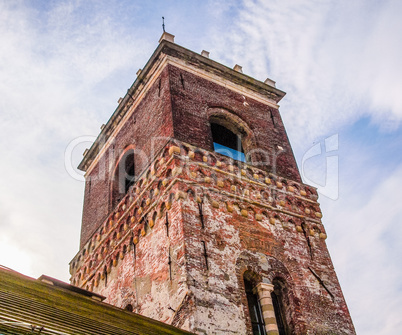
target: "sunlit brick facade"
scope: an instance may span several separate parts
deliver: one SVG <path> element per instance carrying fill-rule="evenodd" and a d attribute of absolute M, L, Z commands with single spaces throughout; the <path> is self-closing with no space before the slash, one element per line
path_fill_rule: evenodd
<path fill-rule="evenodd" d="M 326 235 L 315 189 L 302 183 L 291 147 L 278 110 L 278 103 L 285 94 L 274 86 L 273 81 L 260 82 L 236 70 L 231 69 L 173 43 L 171 34 L 164 34 L 158 47 L 124 98 L 81 163 L 79 167 L 87 173 L 80 250 L 70 264 L 71 280 L 73 284 L 105 296 L 106 302 L 199 334 L 355 334 L 353 325 L 325 243 Z M 240 150 L 246 157 L 244 162 L 219 153 L 214 143 L 230 141 L 215 131 L 224 128 L 242 143 Z"/>

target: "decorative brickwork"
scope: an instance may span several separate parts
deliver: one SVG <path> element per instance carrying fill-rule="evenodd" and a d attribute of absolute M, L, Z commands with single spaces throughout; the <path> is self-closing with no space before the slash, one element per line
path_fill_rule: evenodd
<path fill-rule="evenodd" d="M 252 334 L 252 324 L 244 284 L 245 274 L 253 284 L 260 297 L 265 326 L 269 335 L 283 331 L 276 326 L 274 311 L 281 317 L 286 334 L 354 334 L 354 328 L 325 244 L 326 235 L 315 189 L 302 183 L 276 104 L 284 93 L 171 43 L 163 40 L 129 92 L 134 98 L 125 97 L 98 140 L 79 166 L 87 171 L 87 178 L 80 251 L 69 264 L 72 284 L 106 296 L 106 302 L 124 308 L 128 306 L 138 313 L 199 334 Z M 134 150 L 137 180 L 114 207 L 110 207 L 115 171 L 126 148 Z M 247 159 L 247 163 L 214 152 L 210 123 L 217 123 L 240 137 Z M 267 292 L 264 288 L 271 288 L 273 299 Z"/>

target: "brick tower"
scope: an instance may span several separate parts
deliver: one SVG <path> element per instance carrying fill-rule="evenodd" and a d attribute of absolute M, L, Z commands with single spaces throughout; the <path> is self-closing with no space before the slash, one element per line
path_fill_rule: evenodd
<path fill-rule="evenodd" d="M 285 94 L 276 88 L 273 81 L 260 82 L 242 73 L 240 65 L 231 69 L 210 59 L 205 51 L 200 55 L 175 44 L 172 35 L 164 33 L 157 48 L 124 97 L 93 145 L 85 154 L 79 168 L 86 172 L 86 181 L 80 249 L 70 264 L 72 284 L 105 296 L 106 302 L 199 334 L 355 334 L 354 328 L 325 243 L 326 236 L 315 189 L 303 184 L 278 109 L 278 103 Z"/>

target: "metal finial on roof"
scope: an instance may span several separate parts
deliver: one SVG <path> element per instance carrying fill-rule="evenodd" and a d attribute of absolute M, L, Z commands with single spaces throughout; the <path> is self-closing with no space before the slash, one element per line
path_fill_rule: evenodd
<path fill-rule="evenodd" d="M 163 32 L 165 32 L 165 26 L 164 21 L 164 17 L 162 17 L 163 23 L 162 24 Z"/>

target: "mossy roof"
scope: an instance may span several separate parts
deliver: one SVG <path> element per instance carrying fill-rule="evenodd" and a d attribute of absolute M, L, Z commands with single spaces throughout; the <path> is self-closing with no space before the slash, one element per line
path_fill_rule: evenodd
<path fill-rule="evenodd" d="M 127 334 L 173 334 L 182 335 L 190 333 L 160 322 L 113 306 L 93 299 L 90 294 L 86 295 L 70 289 L 68 284 L 60 285 L 51 285 L 49 279 L 45 282 L 27 277 L 8 269 L 0 267 L 0 334 L 12 334 L 16 335 L 23 334 L 78 334 L 82 335 L 103 334 L 114 335 Z M 93 297 L 99 299 L 98 295 Z"/>

